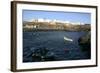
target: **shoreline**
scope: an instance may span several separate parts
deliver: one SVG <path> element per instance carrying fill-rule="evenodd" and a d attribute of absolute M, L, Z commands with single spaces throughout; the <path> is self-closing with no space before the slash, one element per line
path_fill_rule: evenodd
<path fill-rule="evenodd" d="M 88 32 L 92 30 L 71 30 L 59 29 L 23 29 L 23 32 L 27 32 L 30 31 L 28 32 L 37 31 L 64 31 L 75 32 L 84 31 Z"/>

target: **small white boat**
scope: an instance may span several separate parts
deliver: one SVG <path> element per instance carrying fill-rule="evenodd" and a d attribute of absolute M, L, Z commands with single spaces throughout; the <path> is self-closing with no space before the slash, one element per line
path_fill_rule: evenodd
<path fill-rule="evenodd" d="M 64 40 L 68 41 L 73 42 L 73 40 L 64 36 Z"/>

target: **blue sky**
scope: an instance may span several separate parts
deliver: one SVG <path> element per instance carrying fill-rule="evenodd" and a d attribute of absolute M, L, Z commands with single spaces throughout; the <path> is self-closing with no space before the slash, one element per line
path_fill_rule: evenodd
<path fill-rule="evenodd" d="M 61 20 L 73 22 L 79 22 L 89 24 L 91 23 L 91 14 L 90 13 L 86 13 L 72 12 L 63 12 L 49 11 L 42 11 L 28 10 L 23 10 L 23 21 L 28 21 L 29 20 L 42 18 L 54 20 L 54 19 L 59 20 Z"/>

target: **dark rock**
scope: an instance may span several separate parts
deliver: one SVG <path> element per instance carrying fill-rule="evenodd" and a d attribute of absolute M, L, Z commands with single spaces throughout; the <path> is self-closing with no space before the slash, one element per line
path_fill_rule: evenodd
<path fill-rule="evenodd" d="M 87 56 L 89 56 L 90 58 L 91 54 L 91 34 L 92 33 L 88 32 L 87 35 L 84 36 L 79 38 L 78 42 L 80 46 L 81 50 L 81 51 L 86 52 L 87 52 Z"/>

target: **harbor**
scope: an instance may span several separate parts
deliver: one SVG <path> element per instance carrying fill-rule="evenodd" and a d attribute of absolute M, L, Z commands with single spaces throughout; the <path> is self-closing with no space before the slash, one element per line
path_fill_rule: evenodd
<path fill-rule="evenodd" d="M 90 55 L 88 54 L 90 51 L 90 49 L 88 48 L 89 50 L 83 51 L 81 50 L 81 46 L 80 46 L 78 41 L 80 37 L 86 36 L 85 35 L 89 32 L 82 31 L 78 32 L 74 32 L 70 31 L 71 32 L 65 31 L 36 31 L 32 32 L 26 31 L 28 32 L 23 32 L 23 45 L 24 43 L 23 48 L 23 62 L 34 62 L 49 61 L 54 61 L 69 60 L 77 60 L 86 59 L 90 59 Z M 48 50 L 48 52 L 46 51 L 45 53 L 45 50 Z M 36 50 L 38 51 L 35 51 Z M 43 58 L 45 59 L 42 59 Z"/>

